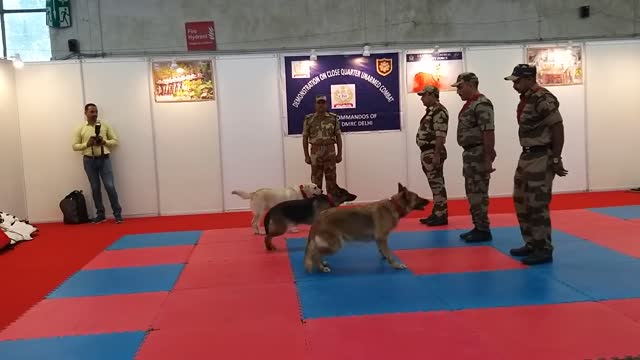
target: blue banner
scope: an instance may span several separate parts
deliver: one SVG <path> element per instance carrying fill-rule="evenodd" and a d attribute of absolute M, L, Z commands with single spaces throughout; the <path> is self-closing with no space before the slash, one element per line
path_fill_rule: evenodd
<path fill-rule="evenodd" d="M 401 125 L 400 112 L 400 85 L 399 56 L 396 52 L 384 54 L 371 54 L 371 56 L 351 55 L 318 56 L 317 60 L 311 61 L 308 56 L 284 57 L 287 109 L 288 135 L 301 134 L 305 115 L 315 112 L 315 96 L 324 94 L 328 99 L 327 111 L 338 114 L 343 132 L 381 131 L 386 130 L 400 130 Z"/>

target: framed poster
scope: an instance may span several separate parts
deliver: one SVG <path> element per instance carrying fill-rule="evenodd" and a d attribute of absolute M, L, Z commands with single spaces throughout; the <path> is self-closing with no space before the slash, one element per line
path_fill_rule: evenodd
<path fill-rule="evenodd" d="M 213 77 L 212 62 L 209 60 L 179 60 L 175 61 L 153 61 L 152 66 L 155 102 L 180 102 L 211 101 L 215 99 Z"/>
<path fill-rule="evenodd" d="M 450 51 L 434 53 L 430 52 L 424 53 L 411 53 L 406 55 L 407 93 L 415 93 L 420 92 L 426 85 L 433 85 L 442 92 L 449 91 L 455 91 L 456 89 L 451 87 L 451 84 L 455 83 L 458 75 L 464 71 L 463 55 L 463 51 Z"/>
<path fill-rule="evenodd" d="M 318 56 L 317 60 L 309 60 L 309 56 L 284 57 L 284 70 L 286 93 L 287 135 L 301 134 L 305 115 L 315 112 L 315 96 L 324 94 L 327 98 L 327 111 L 335 113 L 340 117 L 342 132 L 401 130 L 400 110 L 399 53 L 381 53 L 368 56 L 356 55 L 342 55 Z"/>
<path fill-rule="evenodd" d="M 537 70 L 537 80 L 539 84 L 544 86 L 575 85 L 583 83 L 582 47 L 578 46 L 567 47 L 565 46 L 554 46 L 550 47 L 533 47 L 527 48 L 527 61 L 529 65 L 535 65 Z"/>

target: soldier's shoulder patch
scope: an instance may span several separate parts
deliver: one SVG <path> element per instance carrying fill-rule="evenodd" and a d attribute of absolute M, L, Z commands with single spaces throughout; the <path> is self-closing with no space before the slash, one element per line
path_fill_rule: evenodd
<path fill-rule="evenodd" d="M 332 112 L 328 112 L 328 115 L 332 117 L 338 118 L 339 117 L 338 114 Z"/>

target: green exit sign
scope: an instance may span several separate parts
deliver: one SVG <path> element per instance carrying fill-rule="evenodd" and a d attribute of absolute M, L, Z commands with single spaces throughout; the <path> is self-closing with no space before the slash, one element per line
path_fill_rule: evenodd
<path fill-rule="evenodd" d="M 70 0 L 46 0 L 46 23 L 49 27 L 58 28 L 66 28 L 71 27 L 72 23 L 71 16 L 71 9 Z"/>

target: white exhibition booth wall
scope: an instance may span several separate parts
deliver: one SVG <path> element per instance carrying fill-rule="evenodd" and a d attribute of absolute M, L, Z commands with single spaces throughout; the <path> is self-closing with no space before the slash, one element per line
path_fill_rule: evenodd
<path fill-rule="evenodd" d="M 112 157 L 117 188 L 126 216 L 194 214 L 248 209 L 248 202 L 230 194 L 235 189 L 252 190 L 263 187 L 278 187 L 310 182 L 310 167 L 304 161 L 300 136 L 287 136 L 282 78 L 283 54 L 222 56 L 186 56 L 178 59 L 213 59 L 215 101 L 174 103 L 156 103 L 154 99 L 150 60 L 142 58 L 100 59 L 28 63 L 21 69 L 14 69 L 9 61 L 0 62 L 0 146 L 2 157 L 2 175 L 0 179 L 0 211 L 7 211 L 35 222 L 61 221 L 59 201 L 75 188 L 84 190 L 89 208 L 93 212 L 93 203 L 80 155 L 71 149 L 72 131 L 84 121 L 82 105 L 91 101 L 98 105 L 101 118 L 112 124 L 122 143 Z M 639 112 L 640 94 L 633 86 L 640 77 L 640 41 L 587 42 L 583 44 L 584 85 L 550 87 L 559 98 L 565 126 L 564 164 L 570 175 L 556 180 L 554 193 L 621 189 L 640 184 L 640 170 L 634 145 L 640 132 Z M 425 109 L 416 94 L 407 93 L 405 76 L 401 73 L 402 131 L 344 134 L 344 157 L 338 168 L 338 183 L 359 196 L 358 201 L 367 202 L 391 196 L 400 181 L 424 196 L 432 197 L 421 167 L 414 136 Z M 491 196 L 511 196 L 514 171 L 520 151 L 515 113 L 519 99 L 510 82 L 502 80 L 516 64 L 524 62 L 524 46 L 464 48 L 465 69 L 476 73 L 480 80 L 480 90 L 493 101 L 495 108 L 497 158 L 490 188 Z M 450 112 L 450 129 L 447 140 L 448 159 L 444 165 L 449 198 L 464 198 L 461 151 L 456 142 L 457 115 L 463 104 L 455 92 L 441 92 L 441 100 Z M 110 215 L 109 198 L 104 194 L 105 207 Z"/>

